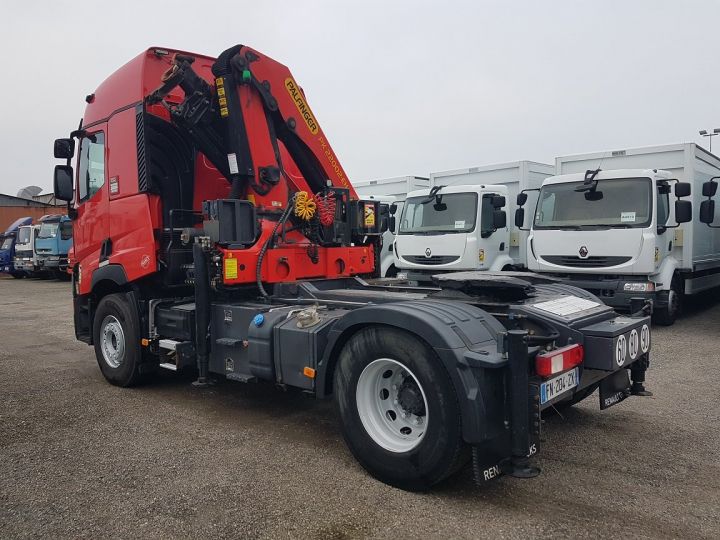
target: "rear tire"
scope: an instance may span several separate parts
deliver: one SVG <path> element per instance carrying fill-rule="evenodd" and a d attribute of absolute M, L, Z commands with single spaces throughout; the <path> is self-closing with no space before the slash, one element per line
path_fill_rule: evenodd
<path fill-rule="evenodd" d="M 342 421 L 342 431 L 346 442 L 358 462 L 374 477 L 388 484 L 407 490 L 425 490 L 457 471 L 469 459 L 468 449 L 462 439 L 460 409 L 456 393 L 449 375 L 434 351 L 416 336 L 398 329 L 377 326 L 362 329 L 351 338 L 340 353 L 334 379 L 334 388 L 337 408 Z"/>
<path fill-rule="evenodd" d="M 12 275 L 12 277 L 16 279 L 20 279 L 24 277 L 25 277 L 23 273 L 18 272 L 14 272 L 10 274 Z"/>
<path fill-rule="evenodd" d="M 141 368 L 143 357 L 140 341 L 140 326 L 138 313 L 123 293 L 107 295 L 100 301 L 93 320 L 93 340 L 97 361 L 102 372 L 107 381 L 116 386 L 127 387 L 141 383 L 145 378 Z"/>

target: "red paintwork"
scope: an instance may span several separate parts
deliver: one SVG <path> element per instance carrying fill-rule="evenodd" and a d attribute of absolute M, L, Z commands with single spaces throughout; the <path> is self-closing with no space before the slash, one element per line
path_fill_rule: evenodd
<path fill-rule="evenodd" d="M 105 132 L 105 185 L 88 200 L 74 205 L 78 212 L 74 225 L 74 259 L 81 267 L 81 280 L 78 285 L 79 294 L 90 293 L 92 273 L 98 268 L 101 244 L 108 238 L 113 242 L 110 263 L 122 265 L 129 280 L 134 281 L 157 271 L 158 238 L 163 226 L 161 200 L 156 194 L 138 193 L 138 178 L 135 124 L 135 106 L 160 85 L 161 76 L 170 66 L 173 55 L 179 52 L 196 57 L 192 69 L 214 87 L 214 79 L 211 70 L 214 58 L 169 49 L 167 56 L 157 56 L 151 47 L 112 74 L 98 88 L 86 108 L 83 124 L 89 132 Z M 341 248 L 319 248 L 319 262 L 313 265 L 307 254 L 307 239 L 295 230 L 286 236 L 290 244 L 269 250 L 263 262 L 262 279 L 267 283 L 307 278 L 338 277 L 372 272 L 374 267 L 373 250 L 368 246 Z M 315 155 L 333 185 L 348 188 L 353 199 L 357 196 L 296 83 L 287 67 L 254 50 L 259 59 L 251 64 L 252 73 L 261 81 L 268 80 L 284 119 L 293 117 L 297 122 L 296 132 Z M 239 86 L 232 91 L 238 91 L 247 128 L 253 162 L 256 167 L 276 165 L 260 96 L 249 86 Z M 279 141 L 281 156 L 289 181 L 282 181 L 265 196 L 252 193 L 255 206 L 277 209 L 287 206 L 289 192 L 311 190 L 283 145 Z M 201 153 L 196 160 L 193 208 L 201 211 L 202 201 L 227 197 L 230 189 L 228 182 Z M 238 259 L 238 277 L 225 280 L 228 285 L 254 282 L 258 253 L 274 224 L 264 221 L 260 240 L 249 249 L 222 251 L 225 257 Z M 169 121 L 169 115 L 162 105 L 147 106 L 147 112 Z M 166 97 L 166 101 L 178 103 L 183 99 L 183 92 L 178 86 Z M 310 117 L 312 129 L 305 122 L 296 104 L 297 99 L 301 101 Z"/>

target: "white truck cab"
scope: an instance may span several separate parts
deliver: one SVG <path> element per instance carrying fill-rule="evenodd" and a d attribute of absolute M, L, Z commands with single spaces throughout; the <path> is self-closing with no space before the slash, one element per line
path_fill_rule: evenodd
<path fill-rule="evenodd" d="M 394 251 L 396 259 L 396 266 L 412 280 L 425 281 L 434 273 L 465 270 L 499 270 L 512 267 L 516 262 L 510 255 L 510 236 L 505 209 L 509 188 L 501 185 L 489 185 L 463 186 L 438 186 L 428 190 L 421 190 L 408 193 L 402 213 L 397 223 Z"/>
<path fill-rule="evenodd" d="M 14 265 L 17 270 L 24 272 L 28 275 L 32 275 L 38 270 L 38 260 L 35 246 L 35 242 L 40 226 L 38 225 L 27 225 L 19 227 L 15 250 Z"/>
<path fill-rule="evenodd" d="M 720 284 L 720 243 L 711 239 L 709 229 L 700 230 L 693 218 L 691 196 L 700 193 L 700 185 L 713 171 L 702 172 L 692 161 L 680 170 L 636 169 L 602 170 L 560 175 L 548 178 L 543 182 L 535 206 L 528 206 L 528 212 L 533 212 L 531 230 L 528 240 L 528 268 L 532 271 L 553 274 L 591 292 L 616 309 L 629 310 L 632 298 L 652 300 L 654 320 L 660 324 L 672 324 L 678 315 L 682 296 L 699 292 Z M 524 220 L 524 209 L 519 209 L 515 220 Z"/>

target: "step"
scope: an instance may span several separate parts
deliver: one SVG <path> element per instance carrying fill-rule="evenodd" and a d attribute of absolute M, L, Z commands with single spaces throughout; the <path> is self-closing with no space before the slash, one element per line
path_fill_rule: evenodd
<path fill-rule="evenodd" d="M 231 372 L 231 373 L 226 374 L 227 379 L 235 381 L 243 382 L 247 383 L 252 382 L 257 382 L 257 377 L 249 374 Z"/>
<path fill-rule="evenodd" d="M 173 371 L 177 371 L 177 367 L 174 363 L 164 362 L 166 363 L 161 363 L 160 362 L 159 367 Z"/>
<path fill-rule="evenodd" d="M 158 342 L 159 347 L 162 349 L 171 350 L 169 351 L 174 351 L 176 350 L 176 346 L 181 343 L 181 342 L 170 339 L 160 339 Z"/>

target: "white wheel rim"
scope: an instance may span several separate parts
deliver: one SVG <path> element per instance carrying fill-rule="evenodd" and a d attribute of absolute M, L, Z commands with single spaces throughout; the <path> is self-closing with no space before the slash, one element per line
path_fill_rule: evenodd
<path fill-rule="evenodd" d="M 382 358 L 373 361 L 365 367 L 359 378 L 356 391 L 356 402 L 359 415 L 364 428 L 373 441 L 386 450 L 398 453 L 410 451 L 419 445 L 425 435 L 428 424 L 428 406 L 425 393 L 416 376 L 404 365 L 392 359 Z"/>
<path fill-rule="evenodd" d="M 117 318 L 112 315 L 107 315 L 103 320 L 101 324 L 100 339 L 100 346 L 103 358 L 107 365 L 114 369 L 119 367 L 124 362 L 125 346 L 125 336 L 121 325 Z"/>

